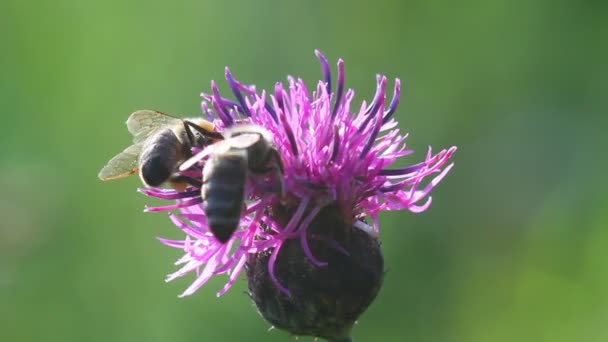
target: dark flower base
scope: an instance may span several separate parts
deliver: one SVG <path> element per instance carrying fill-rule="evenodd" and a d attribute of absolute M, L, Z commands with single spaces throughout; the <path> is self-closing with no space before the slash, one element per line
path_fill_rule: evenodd
<path fill-rule="evenodd" d="M 303 251 L 300 239 L 289 239 L 283 244 L 277 258 L 274 271 L 278 281 L 291 292 L 291 297 L 278 289 L 271 279 L 268 270 L 268 263 L 271 251 L 251 255 L 247 262 L 247 275 L 250 294 L 262 316 L 275 327 L 297 335 L 315 336 L 331 340 L 348 340 L 352 326 L 357 319 L 373 301 L 381 287 L 384 273 L 383 259 L 378 239 L 352 226 L 352 221 L 345 222 L 336 206 L 329 206 L 320 212 L 308 228 L 308 241 L 312 253 L 317 260 L 327 262 L 327 266 L 315 266 Z M 276 207 L 274 213 L 285 212 Z"/>

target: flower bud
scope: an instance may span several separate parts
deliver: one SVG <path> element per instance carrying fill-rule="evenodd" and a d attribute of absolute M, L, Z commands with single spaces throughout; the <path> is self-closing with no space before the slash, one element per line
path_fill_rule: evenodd
<path fill-rule="evenodd" d="M 329 206 L 322 209 L 309 226 L 307 239 L 310 249 L 315 258 L 328 264 L 324 266 L 316 266 L 304 252 L 299 239 L 290 239 L 283 244 L 275 262 L 274 273 L 279 283 L 291 291 L 289 295 L 280 290 L 271 279 L 268 266 L 270 255 L 268 251 L 250 255 L 247 262 L 247 276 L 250 294 L 262 316 L 275 327 L 289 332 L 295 335 L 308 335 L 333 340 L 347 339 L 354 323 L 373 301 L 381 287 L 384 273 L 383 259 L 378 239 L 352 225 L 352 220 L 344 218 L 336 206 Z"/>

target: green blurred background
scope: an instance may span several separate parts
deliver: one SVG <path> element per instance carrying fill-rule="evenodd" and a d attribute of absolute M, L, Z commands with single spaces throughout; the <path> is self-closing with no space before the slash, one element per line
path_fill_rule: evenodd
<path fill-rule="evenodd" d="M 0 4 L 0 105 L 3 131 L 0 140 L 0 341 L 289 341 L 290 335 L 269 329 L 246 297 L 243 280 L 219 300 L 214 296 L 226 279 L 216 278 L 192 297 L 177 299 L 193 278 L 163 283 L 180 251 L 162 246 L 154 237 L 181 237 L 162 214 L 141 213 L 149 199 L 136 193 L 138 178 L 102 184 L 96 177 L 101 166 L 131 141 L 123 122 L 135 109 L 150 108 L 183 115 L 199 114 L 199 92 L 209 90 L 210 79 L 223 80 L 223 67 L 229 65 L 239 80 L 267 89 L 290 74 L 304 78 L 311 89 L 322 74 L 312 50 L 321 49 L 335 66 L 338 57 L 345 59 L 347 85 L 357 90 L 357 101 L 372 97 L 376 72 L 403 80 L 403 96 L 397 116 L 417 152 L 408 162 L 421 160 L 428 144 L 440 149 L 457 144 L 456 167 L 434 192 L 434 205 L 421 215 L 407 212 L 385 213 L 381 235 L 388 271 L 382 292 L 353 330 L 356 341 L 608 341 L 608 207 L 605 158 L 608 97 L 608 7 L 605 1 L 394 1 L 390 2 L 256 1 L 40 1 L 3 0 Z"/>

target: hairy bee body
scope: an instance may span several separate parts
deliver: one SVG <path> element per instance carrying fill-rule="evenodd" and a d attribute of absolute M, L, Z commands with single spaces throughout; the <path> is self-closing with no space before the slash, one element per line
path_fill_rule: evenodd
<path fill-rule="evenodd" d="M 190 119 L 181 119 L 159 112 L 151 110 L 141 110 L 132 113 L 127 122 L 128 131 L 133 135 L 133 144 L 111 159 L 99 173 L 99 178 L 103 180 L 110 180 L 124 178 L 139 171 L 140 178 L 146 186 L 157 187 L 169 181 L 177 189 L 185 188 L 184 178 L 176 175 L 177 169 L 182 162 L 191 156 L 191 148 L 194 146 L 202 148 L 222 138 L 221 134 L 214 132 L 213 124 L 200 118 Z M 198 182 L 195 180 L 186 180 L 190 182 Z"/>
<path fill-rule="evenodd" d="M 201 192 L 203 200 L 203 208 L 206 214 L 208 224 L 214 235 L 219 241 L 224 242 L 228 240 L 238 225 L 241 217 L 242 208 L 244 200 L 247 175 L 247 154 L 245 150 L 233 150 L 220 155 L 216 155 L 212 157 L 207 161 L 203 170 L 203 184 Z"/>
<path fill-rule="evenodd" d="M 190 144 L 180 140 L 173 129 L 167 128 L 157 133 L 143 146 L 142 151 L 139 157 L 139 164 L 140 176 L 143 182 L 148 186 L 157 187 L 161 185 L 171 177 L 179 163 L 189 157 L 189 152 Z"/>
<path fill-rule="evenodd" d="M 203 200 L 203 207 L 209 227 L 216 238 L 223 243 L 229 240 L 240 222 L 246 194 L 246 185 L 251 173 L 259 175 L 274 174 L 274 181 L 278 184 L 273 187 L 275 191 L 282 192 L 282 164 L 279 153 L 274 146 L 269 132 L 257 125 L 237 125 L 227 130 L 224 134 L 224 140 L 217 143 L 211 156 L 204 165 L 201 193 Z"/>

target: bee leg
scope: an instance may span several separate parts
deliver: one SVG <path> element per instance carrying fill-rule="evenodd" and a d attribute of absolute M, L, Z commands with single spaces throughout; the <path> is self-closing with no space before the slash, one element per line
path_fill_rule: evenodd
<path fill-rule="evenodd" d="M 278 184 L 280 191 L 277 192 L 281 194 L 281 198 L 285 198 L 286 193 L 286 189 L 283 174 L 284 176 L 284 168 L 280 154 L 277 149 L 273 149 L 271 158 L 274 162 L 275 168 L 274 172 L 275 174 L 275 180 Z"/>
<path fill-rule="evenodd" d="M 171 176 L 170 181 L 172 184 L 181 184 L 185 189 L 185 185 L 189 185 L 200 188 L 202 186 L 202 182 L 201 180 L 197 178 L 189 177 L 182 175 L 176 175 L 178 174 Z"/>

